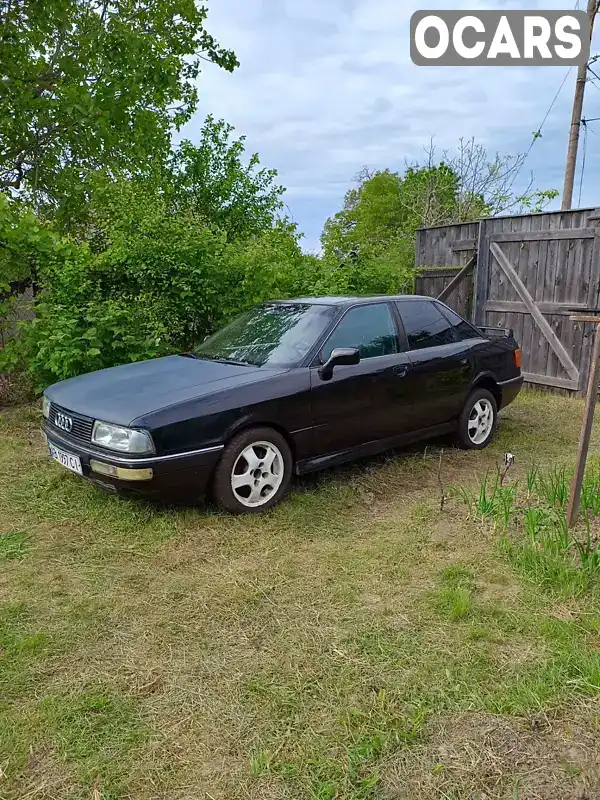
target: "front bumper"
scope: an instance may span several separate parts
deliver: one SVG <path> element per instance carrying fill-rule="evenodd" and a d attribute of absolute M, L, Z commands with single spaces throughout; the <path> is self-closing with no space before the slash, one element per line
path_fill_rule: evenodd
<path fill-rule="evenodd" d="M 133 458 L 107 452 L 93 446 L 75 442 L 57 433 L 56 429 L 44 422 L 42 429 L 46 441 L 63 451 L 80 459 L 83 477 L 106 491 L 131 496 L 165 498 L 199 498 L 205 494 L 213 472 L 221 456 L 223 446 L 209 447 L 177 454 L 165 456 L 156 455 L 146 458 Z M 119 477 L 101 473 L 92 469 L 91 461 L 115 468 Z M 126 475 L 135 479 L 122 479 Z M 151 479 L 147 477 L 151 469 Z"/>

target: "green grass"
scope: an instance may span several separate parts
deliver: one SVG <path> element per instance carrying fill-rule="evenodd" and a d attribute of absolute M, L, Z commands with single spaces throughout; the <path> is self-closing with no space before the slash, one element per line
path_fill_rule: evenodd
<path fill-rule="evenodd" d="M 29 549 L 29 536 L 27 532 L 23 531 L 9 531 L 0 536 L 0 561 L 12 559 L 21 559 L 26 555 Z"/>
<path fill-rule="evenodd" d="M 40 725 L 49 732 L 61 759 L 73 768 L 73 773 L 77 781 L 83 785 L 93 785 L 98 779 L 102 787 L 102 796 L 106 798 L 121 798 L 127 789 L 127 780 L 131 771 L 130 761 L 135 758 L 138 746 L 149 737 L 150 731 L 139 716 L 140 708 L 133 698 L 117 694 L 111 689 L 97 685 L 87 691 L 48 695 L 38 705 Z"/>
<path fill-rule="evenodd" d="M 459 564 L 453 564 L 441 569 L 440 576 L 441 586 L 434 595 L 434 606 L 440 614 L 454 621 L 468 618 L 473 612 L 473 593 L 474 589 L 473 574 L 471 570 Z"/>
<path fill-rule="evenodd" d="M 467 453 L 444 447 L 442 478 L 445 487 L 460 487 L 469 507 L 453 492 L 440 512 L 439 443 L 302 479 L 282 506 L 260 517 L 238 518 L 203 509 L 163 508 L 106 496 L 47 461 L 37 429 L 40 412 L 29 406 L 0 414 L 0 503 L 9 510 L 0 525 L 0 799 L 107 800 L 197 797 L 217 800 L 387 800 L 398 795 L 431 798 L 512 797 L 523 788 L 569 798 L 589 789 L 585 743 L 596 738 L 600 716 L 600 601 L 594 578 L 599 476 L 592 465 L 585 482 L 582 521 L 566 551 L 559 522 L 582 413 L 582 401 L 528 392 L 504 413 L 497 441 L 484 453 Z M 520 753 L 545 754 L 554 755 L 543 771 L 522 767 Z M 505 450 L 515 453 L 518 461 L 500 487 L 496 475 Z M 552 737 L 535 727 L 552 715 Z M 599 454 L 600 437 L 595 429 L 591 452 Z M 479 767 L 470 757 L 483 748 Z"/>

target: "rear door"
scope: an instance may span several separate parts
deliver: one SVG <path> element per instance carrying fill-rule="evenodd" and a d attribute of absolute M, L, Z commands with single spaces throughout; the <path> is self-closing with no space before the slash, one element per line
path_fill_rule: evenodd
<path fill-rule="evenodd" d="M 469 341 L 463 340 L 455 331 L 455 327 L 446 316 L 444 306 L 428 298 L 415 298 L 397 300 L 397 308 L 402 320 L 408 342 L 408 354 L 412 365 L 410 385 L 415 405 L 414 427 L 420 429 L 448 422 L 458 417 L 465 403 L 474 372 L 474 362 Z"/>
<path fill-rule="evenodd" d="M 322 348 L 319 357 L 311 367 L 311 390 L 315 445 L 315 452 L 324 454 L 336 452 L 388 437 L 410 429 L 412 402 L 406 377 L 410 369 L 410 358 L 402 350 L 395 319 L 389 302 L 381 302 L 353 307 L 346 311 Z M 327 360 L 332 350 L 339 347 L 358 348 L 361 356 L 359 365 L 336 367 L 330 381 L 323 381 L 318 373 L 318 366 Z"/>

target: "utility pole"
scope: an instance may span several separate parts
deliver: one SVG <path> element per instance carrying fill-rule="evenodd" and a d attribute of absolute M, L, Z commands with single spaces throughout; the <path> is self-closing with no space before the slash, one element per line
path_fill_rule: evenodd
<path fill-rule="evenodd" d="M 567 514 L 567 524 L 570 529 L 576 522 L 580 504 L 580 499 L 592 430 L 595 409 L 597 401 L 600 378 L 600 316 L 585 315 L 581 316 L 570 316 L 571 321 L 594 323 L 595 329 L 591 360 L 585 411 L 583 417 L 579 445 Z"/>
<path fill-rule="evenodd" d="M 561 210 L 567 210 L 571 208 L 574 187 L 579 139 L 584 100 L 585 86 L 587 79 L 588 63 L 579 65 L 576 83 L 570 131 Z M 594 22 L 599 6 L 599 0 L 588 0 L 587 13 L 590 23 L 590 44 L 593 31 Z"/>

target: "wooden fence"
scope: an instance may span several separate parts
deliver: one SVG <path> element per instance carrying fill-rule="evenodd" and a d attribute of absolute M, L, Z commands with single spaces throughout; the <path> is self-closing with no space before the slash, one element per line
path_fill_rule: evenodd
<path fill-rule="evenodd" d="M 472 280 L 460 280 L 454 291 L 451 282 L 461 277 L 462 269 L 458 267 L 450 268 L 429 268 L 417 275 L 415 283 L 415 294 L 444 298 L 444 293 L 446 289 L 450 288 L 445 301 L 464 317 L 472 320 L 473 316 L 474 285 Z"/>
<path fill-rule="evenodd" d="M 597 208 L 572 211 L 491 218 L 479 222 L 419 230 L 416 244 L 417 292 L 433 296 L 441 296 L 451 306 L 480 325 L 512 328 L 523 352 L 523 369 L 526 381 L 533 384 L 583 393 L 587 382 L 593 324 L 570 320 L 572 315 L 581 312 L 598 312 L 600 305 L 600 212 Z"/>

